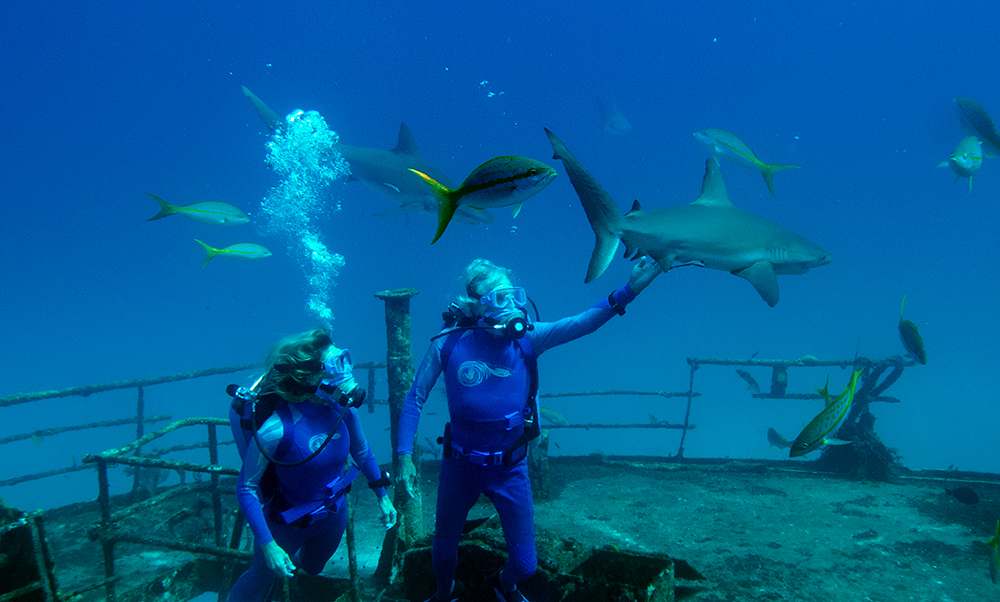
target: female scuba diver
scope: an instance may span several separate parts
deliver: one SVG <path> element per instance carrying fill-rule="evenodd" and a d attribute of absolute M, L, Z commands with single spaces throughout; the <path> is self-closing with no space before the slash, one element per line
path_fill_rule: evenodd
<path fill-rule="evenodd" d="M 250 568 L 235 582 L 227 599 L 232 602 L 264 601 L 277 577 L 291 577 L 297 568 L 314 575 L 320 573 L 338 546 L 347 524 L 346 494 L 358 472 L 363 473 L 377 497 L 386 530 L 394 526 L 398 516 L 385 489 L 390 484 L 388 474 L 382 475 L 365 437 L 356 408 L 364 401 L 365 391 L 354 381 L 349 351 L 335 347 L 327 333 L 319 328 L 282 339 L 270 352 L 266 363 L 268 370 L 251 389 L 229 387 L 234 399 L 230 421 L 243 463 L 236 490 L 239 506 L 254 536 L 254 556 Z"/>
<path fill-rule="evenodd" d="M 539 433 L 537 418 L 537 356 L 551 348 L 593 332 L 616 315 L 625 314 L 625 306 L 660 273 L 659 265 L 643 256 L 634 268 L 628 283 L 582 313 L 553 322 L 532 324 L 525 309 L 528 299 L 523 288 L 511 285 L 511 271 L 479 258 L 466 267 L 463 277 L 466 295 L 451 305 L 443 331 L 434 337 L 402 408 L 396 445 L 400 460 L 398 482 L 411 496 L 417 485 L 412 457 L 413 444 L 421 409 L 440 374 L 444 373 L 450 422 L 445 429 L 443 454 L 439 481 L 432 558 L 437 590 L 428 602 L 457 601 L 463 587 L 454 579 L 459 542 L 468 512 L 482 493 L 497 507 L 508 549 L 508 562 L 493 579 L 493 593 L 500 602 L 525 602 L 517 582 L 534 574 L 536 563 L 532 499 L 526 461 L 527 442 Z"/>

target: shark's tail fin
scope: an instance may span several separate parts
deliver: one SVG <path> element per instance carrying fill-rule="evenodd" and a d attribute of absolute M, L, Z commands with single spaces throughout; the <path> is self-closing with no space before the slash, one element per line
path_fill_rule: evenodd
<path fill-rule="evenodd" d="M 580 199 L 596 237 L 596 243 L 584 282 L 589 283 L 601 275 L 606 269 L 616 254 L 621 234 L 622 217 L 616 204 L 612 198 L 566 147 L 560 139 L 549 130 L 544 129 L 554 150 L 553 158 L 562 160 L 567 173 Z"/>
<path fill-rule="evenodd" d="M 773 164 L 761 163 L 760 170 L 769 190 L 773 197 L 775 196 L 773 184 L 773 174 L 778 171 L 791 168 L 799 169 L 801 166 L 786 164 Z"/>

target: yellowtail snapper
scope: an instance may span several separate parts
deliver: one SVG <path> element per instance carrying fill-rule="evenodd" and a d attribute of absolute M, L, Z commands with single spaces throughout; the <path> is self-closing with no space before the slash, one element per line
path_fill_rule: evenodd
<path fill-rule="evenodd" d="M 238 243 L 220 249 L 214 248 L 199 240 L 194 239 L 206 249 L 207 256 L 201 267 L 203 267 L 212 259 L 217 256 L 227 257 L 247 261 L 270 257 L 272 254 L 267 248 L 255 243 Z"/>
<path fill-rule="evenodd" d="M 249 223 L 249 218 L 244 212 L 232 205 L 223 202 L 211 201 L 198 202 L 182 206 L 173 205 L 161 198 L 150 193 L 146 193 L 160 205 L 161 211 L 146 221 L 151 221 L 177 214 L 193 220 L 205 223 L 220 225 L 239 225 Z"/>
<path fill-rule="evenodd" d="M 901 307 L 901 314 L 898 328 L 901 340 L 909 355 L 921 364 L 926 364 L 927 360 L 927 355 L 924 342 L 914 323 L 903 318 L 903 314 L 905 310 L 906 296 L 904 296 Z"/>
<path fill-rule="evenodd" d="M 724 159 L 739 166 L 747 168 L 756 168 L 761 172 L 771 194 L 775 196 L 773 185 L 773 174 L 778 171 L 790 168 L 800 168 L 800 166 L 785 164 L 769 164 L 762 161 L 756 155 L 744 142 L 735 135 L 725 130 L 716 128 L 708 128 L 694 133 L 695 138 L 718 159 Z"/>
<path fill-rule="evenodd" d="M 438 202 L 438 227 L 431 245 L 440 238 L 460 205 L 468 206 L 475 209 L 498 208 L 513 205 L 512 215 L 517 217 L 522 203 L 548 186 L 557 175 L 555 170 L 542 162 L 519 156 L 502 156 L 490 160 L 477 167 L 457 189 L 451 189 L 426 174 L 414 169 L 409 169 L 424 180 L 431 188 Z"/>
<path fill-rule="evenodd" d="M 569 425 L 569 420 L 561 413 L 553 409 L 546 407 L 540 407 L 539 410 L 541 417 L 546 419 L 550 423 L 558 425 Z"/>
<path fill-rule="evenodd" d="M 822 445 L 839 445 L 851 443 L 834 438 L 837 432 L 849 413 L 855 394 L 858 379 L 863 372 L 856 370 L 844 391 L 836 397 L 831 397 L 828 388 L 828 383 L 821 389 L 815 390 L 822 395 L 826 404 L 824 409 L 809 423 L 792 443 L 789 457 L 797 457 L 802 456 L 818 448 Z"/>

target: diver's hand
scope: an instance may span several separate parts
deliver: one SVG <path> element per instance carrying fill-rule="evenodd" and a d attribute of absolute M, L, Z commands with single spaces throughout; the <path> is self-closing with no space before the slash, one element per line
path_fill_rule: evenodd
<path fill-rule="evenodd" d="M 629 285 L 634 293 L 639 294 L 658 275 L 663 271 L 657 262 L 644 255 L 639 259 L 637 264 L 634 266 L 630 276 Z"/>
<path fill-rule="evenodd" d="M 398 516 L 396 511 L 389 496 L 386 495 L 379 498 L 379 504 L 382 515 L 382 519 L 386 530 L 392 529 L 396 524 Z"/>
<path fill-rule="evenodd" d="M 417 485 L 416 469 L 412 459 L 412 454 L 400 454 L 399 459 L 399 472 L 397 476 L 397 486 L 402 486 L 407 494 L 411 499 L 415 497 L 415 492 Z"/>
<path fill-rule="evenodd" d="M 293 572 L 296 568 L 292 561 L 287 554 L 274 540 L 264 545 L 261 549 L 268 567 L 280 577 L 284 577 L 289 578 L 293 576 Z"/>

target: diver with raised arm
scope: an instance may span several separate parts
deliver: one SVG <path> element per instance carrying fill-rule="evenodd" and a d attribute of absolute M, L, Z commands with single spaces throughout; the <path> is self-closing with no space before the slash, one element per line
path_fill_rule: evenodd
<path fill-rule="evenodd" d="M 623 315 L 626 307 L 661 271 L 657 263 L 643 256 L 633 269 L 628 283 L 580 314 L 552 322 L 532 323 L 525 308 L 528 301 L 524 288 L 511 285 L 512 272 L 483 259 L 474 260 L 466 269 L 463 277 L 465 294 L 446 313 L 445 328 L 433 340 L 402 408 L 396 449 L 400 456 L 398 483 L 412 496 L 416 483 L 412 452 L 421 409 L 440 374 L 444 373 L 450 421 L 446 427 L 438 493 L 432 558 L 437 590 L 427 602 L 450 602 L 460 598 L 462 586 L 454 580 L 459 542 L 468 512 L 481 494 L 487 495 L 498 511 L 507 545 L 509 561 L 493 579 L 493 591 L 500 602 L 526 601 L 516 584 L 535 573 L 536 559 L 532 499 L 526 460 L 527 442 L 539 433 L 537 402 L 537 356 L 549 349 L 593 332 L 616 315 Z"/>

